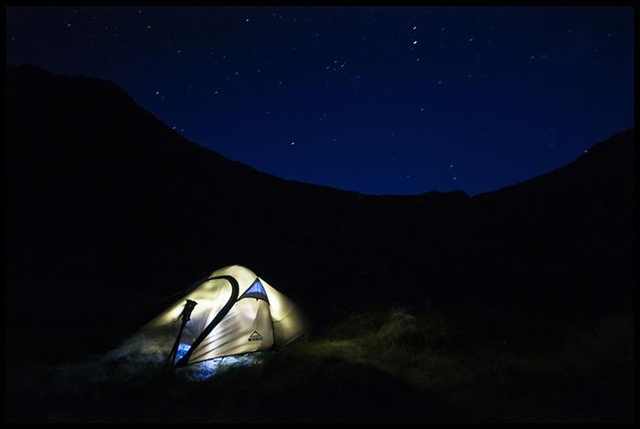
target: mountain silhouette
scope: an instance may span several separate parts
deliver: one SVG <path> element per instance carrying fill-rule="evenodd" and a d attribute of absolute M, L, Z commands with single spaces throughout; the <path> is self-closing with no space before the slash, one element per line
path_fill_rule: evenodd
<path fill-rule="evenodd" d="M 462 192 L 430 192 L 413 196 L 371 196 L 277 178 L 223 157 L 186 139 L 145 110 L 114 83 L 97 79 L 53 74 L 32 66 L 8 66 L 5 96 L 5 166 L 7 198 L 5 221 L 5 261 L 7 281 L 7 334 L 21 346 L 38 350 L 44 327 L 62 344 L 77 344 L 83 338 L 101 337 L 109 345 L 145 321 L 188 285 L 223 265 L 241 264 L 251 268 L 306 309 L 318 325 L 334 317 L 369 306 L 430 302 L 460 304 L 461 308 L 498 308 L 508 311 L 539 307 L 548 312 L 603 312 L 628 304 L 633 290 L 631 253 L 632 237 L 634 130 L 625 130 L 596 145 L 569 165 L 513 186 L 472 197 Z"/>

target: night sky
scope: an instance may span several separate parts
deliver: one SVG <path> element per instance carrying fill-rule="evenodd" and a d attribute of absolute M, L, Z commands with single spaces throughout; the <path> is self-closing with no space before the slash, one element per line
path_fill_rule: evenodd
<path fill-rule="evenodd" d="M 8 64 L 35 64 L 55 72 L 106 78 L 122 86 L 139 104 L 186 137 L 225 156 L 280 177 L 373 194 L 407 194 L 434 191 L 465 190 L 469 195 L 494 190 L 554 169 L 575 159 L 589 146 L 633 124 L 633 8 L 378 7 L 74 8 L 7 8 L 6 44 Z"/>

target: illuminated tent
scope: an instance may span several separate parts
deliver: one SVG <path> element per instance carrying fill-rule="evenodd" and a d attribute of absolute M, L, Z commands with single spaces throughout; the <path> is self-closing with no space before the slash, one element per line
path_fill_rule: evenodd
<path fill-rule="evenodd" d="M 189 292 L 141 329 L 142 342 L 148 347 L 151 343 L 165 355 L 174 366 L 180 367 L 225 356 L 236 355 L 281 347 L 291 342 L 305 333 L 306 327 L 303 316 L 294 303 L 250 270 L 241 266 L 235 265 L 219 269 L 198 284 Z"/>

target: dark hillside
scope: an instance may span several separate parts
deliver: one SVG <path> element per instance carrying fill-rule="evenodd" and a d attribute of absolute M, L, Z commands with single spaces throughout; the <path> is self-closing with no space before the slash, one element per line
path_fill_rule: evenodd
<path fill-rule="evenodd" d="M 118 87 L 102 80 L 54 75 L 35 67 L 8 67 L 5 97 L 5 167 L 7 186 L 5 259 L 8 281 L 7 334 L 22 347 L 39 351 L 38 358 L 70 357 L 84 349 L 110 347 L 160 310 L 167 298 L 214 269 L 229 264 L 245 264 L 305 307 L 320 330 L 325 322 L 363 308 L 399 304 L 427 308 L 430 304 L 476 310 L 479 314 L 495 312 L 497 318 L 511 312 L 552 311 L 560 315 L 609 311 L 624 305 L 632 290 L 631 243 L 634 133 L 629 130 L 599 144 L 569 166 L 508 188 L 471 198 L 463 193 L 430 193 L 407 197 L 376 197 L 279 179 L 226 159 L 185 139 L 140 107 Z M 54 333 L 48 338 L 57 345 L 44 347 L 33 338 L 40 338 L 43 327 Z"/>

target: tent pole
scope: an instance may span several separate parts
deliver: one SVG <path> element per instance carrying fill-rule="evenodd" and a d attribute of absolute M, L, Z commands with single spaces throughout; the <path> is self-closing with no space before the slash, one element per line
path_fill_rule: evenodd
<path fill-rule="evenodd" d="M 182 312 L 178 318 L 182 318 L 181 325 L 177 336 L 170 353 L 168 357 L 167 364 L 173 368 L 173 363 L 181 337 L 183 331 L 186 324 L 190 319 L 190 315 L 197 302 L 187 299 L 184 307 Z"/>

